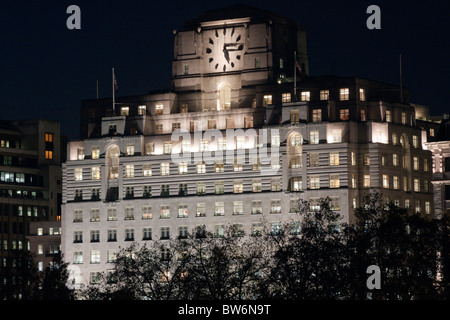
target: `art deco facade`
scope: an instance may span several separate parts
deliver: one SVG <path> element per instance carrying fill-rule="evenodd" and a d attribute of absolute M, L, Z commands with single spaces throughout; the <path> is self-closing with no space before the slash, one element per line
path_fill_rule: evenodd
<path fill-rule="evenodd" d="M 249 235 L 260 230 L 265 222 L 275 232 L 283 222 L 291 223 L 295 233 L 299 216 L 296 211 L 299 199 L 309 201 L 311 210 L 317 210 L 320 198 L 330 197 L 332 210 L 340 211 L 344 221 L 354 220 L 353 208 L 360 205 L 363 195 L 372 189 L 382 192 L 385 198 L 424 214 L 432 215 L 431 152 L 422 149 L 422 131 L 416 124 L 415 107 L 410 105 L 407 89 L 400 103 L 399 87 L 355 77 L 309 77 L 304 31 L 293 21 L 254 8 L 236 7 L 232 10 L 210 12 L 186 24 L 183 30 L 176 31 L 171 90 L 143 95 L 118 98 L 113 110 L 111 99 L 83 101 L 81 111 L 81 139 L 68 144 L 67 162 L 63 166 L 63 229 L 62 246 L 66 261 L 70 262 L 74 283 L 80 285 L 95 281 L 98 273 L 110 270 L 116 252 L 134 242 L 144 243 L 153 239 L 165 239 L 184 236 L 200 225 L 219 236 L 227 225 L 236 225 L 241 234 Z M 295 87 L 293 83 L 294 70 L 299 70 Z M 300 67 L 295 69 L 294 51 Z"/>

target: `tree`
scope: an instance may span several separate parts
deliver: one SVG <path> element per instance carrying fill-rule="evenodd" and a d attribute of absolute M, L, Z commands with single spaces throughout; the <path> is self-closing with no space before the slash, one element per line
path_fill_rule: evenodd
<path fill-rule="evenodd" d="M 42 282 L 42 288 L 40 291 L 40 296 L 42 300 L 72 300 L 74 297 L 74 290 L 67 287 L 67 282 L 69 277 L 68 268 L 68 263 L 64 262 L 62 254 L 59 253 L 54 256 L 51 264 L 46 268 Z"/>
<path fill-rule="evenodd" d="M 267 298 L 288 299 L 342 299 L 347 295 L 348 273 L 348 256 L 346 246 L 346 224 L 340 224 L 341 216 L 336 212 L 331 210 L 329 206 L 329 198 L 320 201 L 320 210 L 311 210 L 309 203 L 305 201 L 299 201 L 298 212 L 301 219 L 299 233 L 295 232 L 297 228 L 287 223 L 277 232 L 265 232 L 267 239 L 274 253 L 272 260 L 271 270 L 266 281 L 265 291 L 268 295 Z"/>
<path fill-rule="evenodd" d="M 423 217 L 416 213 L 412 213 L 408 210 L 397 206 L 392 203 L 383 203 L 380 193 L 370 193 L 365 197 L 363 206 L 357 209 L 355 213 L 357 220 L 353 227 L 349 229 L 350 233 L 349 249 L 353 252 L 351 256 L 352 290 L 352 299 L 365 299 L 369 297 L 373 299 L 407 300 L 412 299 L 437 299 L 437 293 L 435 284 L 437 265 L 438 230 L 436 221 Z M 366 270 L 369 265 L 377 265 L 381 271 L 381 289 L 369 291 L 366 285 L 367 274 Z"/>
<path fill-rule="evenodd" d="M 194 299 L 227 300 L 255 299 L 259 297 L 256 292 L 256 289 L 267 268 L 267 251 L 264 243 L 261 238 L 251 237 L 243 237 L 240 231 L 237 227 L 232 225 L 225 228 L 223 236 L 219 237 L 206 231 L 201 238 L 194 237 L 190 237 L 187 242 L 189 247 L 190 263 L 188 273 L 190 288 L 194 289 L 190 294 Z"/>

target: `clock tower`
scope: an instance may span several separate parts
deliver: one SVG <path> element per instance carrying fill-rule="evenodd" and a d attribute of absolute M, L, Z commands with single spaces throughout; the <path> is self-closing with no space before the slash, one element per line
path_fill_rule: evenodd
<path fill-rule="evenodd" d="M 181 30 L 174 30 L 174 56 L 172 74 L 172 87 L 175 92 L 186 93 L 182 96 L 188 100 L 191 93 L 192 104 L 188 102 L 190 111 L 220 110 L 233 108 L 250 107 L 252 103 L 250 97 L 256 86 L 275 85 L 280 83 L 293 81 L 294 63 L 294 53 L 297 52 L 297 60 L 304 71 L 308 74 L 308 61 L 306 51 L 306 40 L 305 31 L 301 29 L 296 21 L 282 17 L 270 12 L 248 6 L 238 5 L 222 9 L 209 11 L 205 14 L 185 24 Z"/>

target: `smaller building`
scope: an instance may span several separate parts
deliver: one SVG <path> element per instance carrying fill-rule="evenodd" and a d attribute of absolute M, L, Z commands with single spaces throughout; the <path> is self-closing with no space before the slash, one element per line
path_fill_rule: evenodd
<path fill-rule="evenodd" d="M 438 218 L 442 218 L 445 214 L 450 216 L 450 123 L 449 114 L 444 114 L 444 115 L 436 134 L 435 138 L 426 143 L 424 147 L 432 152 L 432 158 L 433 178 L 432 182 L 434 195 L 435 215 Z"/>

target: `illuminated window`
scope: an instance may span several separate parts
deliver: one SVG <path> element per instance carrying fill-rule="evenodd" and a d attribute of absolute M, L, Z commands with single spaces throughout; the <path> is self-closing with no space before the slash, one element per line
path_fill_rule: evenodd
<path fill-rule="evenodd" d="M 252 128 L 253 126 L 253 117 L 251 116 L 246 116 L 248 117 L 244 117 L 244 127 L 247 128 Z"/>
<path fill-rule="evenodd" d="M 315 123 L 323 121 L 322 120 L 322 110 L 320 109 L 313 109 L 312 112 L 312 122 L 316 122 Z"/>
<path fill-rule="evenodd" d="M 280 135 L 278 130 L 272 130 L 271 133 L 271 145 L 274 146 L 280 146 Z"/>
<path fill-rule="evenodd" d="M 145 105 L 142 105 L 138 106 L 138 114 L 141 115 L 145 115 L 146 113 L 146 107 Z"/>
<path fill-rule="evenodd" d="M 209 141 L 205 139 L 202 139 L 200 142 L 200 151 L 208 151 L 209 149 Z"/>
<path fill-rule="evenodd" d="M 429 171 L 428 160 L 427 158 L 422 159 L 424 160 L 424 170 L 425 172 Z"/>
<path fill-rule="evenodd" d="M 181 126 L 182 125 L 178 122 L 176 123 L 172 123 L 172 132 L 176 130 L 180 130 Z"/>
<path fill-rule="evenodd" d="M 300 99 L 301 97 L 301 101 L 310 101 L 310 91 L 302 91 L 301 94 Z"/>
<path fill-rule="evenodd" d="M 339 197 L 333 196 L 330 197 L 329 205 L 330 209 L 334 211 L 339 211 L 340 209 L 340 204 Z"/>
<path fill-rule="evenodd" d="M 355 152 L 351 152 L 350 159 L 351 157 L 351 164 L 352 166 L 356 165 L 356 154 Z"/>
<path fill-rule="evenodd" d="M 283 103 L 290 102 L 291 102 L 291 93 L 282 93 L 282 101 Z"/>
<path fill-rule="evenodd" d="M 164 144 L 164 154 L 171 154 L 172 150 L 172 142 L 170 141 L 165 141 Z"/>
<path fill-rule="evenodd" d="M 224 165 L 222 161 L 218 160 L 215 163 L 215 172 L 224 172 Z"/>
<path fill-rule="evenodd" d="M 126 155 L 129 156 L 133 156 L 134 154 L 134 145 L 130 144 L 126 146 Z"/>
<path fill-rule="evenodd" d="M 251 214 L 262 214 L 262 205 L 261 200 L 254 200 L 253 199 L 252 204 Z"/>
<path fill-rule="evenodd" d="M 90 222 L 99 222 L 100 220 L 100 210 L 97 208 L 91 208 L 90 211 Z"/>
<path fill-rule="evenodd" d="M 151 206 L 143 206 L 142 209 L 142 219 L 146 220 L 147 219 L 152 219 L 152 213 Z"/>
<path fill-rule="evenodd" d="M 389 188 L 389 176 L 384 174 L 383 176 L 382 174 L 382 184 L 383 188 Z"/>
<path fill-rule="evenodd" d="M 365 188 L 370 188 L 370 175 L 364 175 L 363 186 Z"/>
<path fill-rule="evenodd" d="M 393 132 L 392 135 L 392 143 L 393 145 L 397 145 L 398 143 L 398 137 L 397 133 Z"/>
<path fill-rule="evenodd" d="M 272 95 L 264 95 L 263 98 L 263 106 L 265 106 L 265 107 L 272 104 Z"/>
<path fill-rule="evenodd" d="M 224 182 L 222 181 L 215 181 L 215 194 L 223 194 L 224 192 Z"/>
<path fill-rule="evenodd" d="M 415 200 L 415 213 L 420 213 L 421 211 L 421 207 L 420 200 Z"/>
<path fill-rule="evenodd" d="M 331 131 L 331 143 L 340 143 L 342 138 L 342 134 L 340 129 L 334 129 L 332 130 Z"/>
<path fill-rule="evenodd" d="M 100 148 L 98 147 L 92 147 L 91 152 L 91 158 L 94 159 L 99 159 L 100 155 Z"/>
<path fill-rule="evenodd" d="M 366 114 L 365 109 L 361 109 L 360 112 L 361 121 L 364 121 L 362 122 L 366 121 Z"/>
<path fill-rule="evenodd" d="M 98 250 L 91 250 L 90 253 L 90 263 L 93 264 L 99 264 L 100 262 L 100 251 Z M 95 283 L 99 281 L 99 277 L 100 277 L 99 273 L 95 273 L 95 276 L 91 276 L 91 283 Z M 98 279 L 95 280 L 93 279 L 94 277 Z M 93 273 L 90 274 L 94 274 L 94 271 Z"/>
<path fill-rule="evenodd" d="M 281 185 L 280 178 L 276 177 L 272 178 L 271 179 L 271 191 L 281 191 Z"/>
<path fill-rule="evenodd" d="M 214 118 L 214 120 L 208 120 L 208 129 L 217 129 L 217 122 Z"/>
<path fill-rule="evenodd" d="M 77 159 L 79 160 L 83 160 L 85 156 L 84 152 L 84 148 L 77 148 Z"/>
<path fill-rule="evenodd" d="M 202 162 L 197 163 L 196 168 L 197 173 L 206 173 L 206 164 L 203 160 Z"/>
<path fill-rule="evenodd" d="M 53 159 L 53 151 L 47 150 L 45 150 L 45 159 L 49 159 L 49 160 Z"/>
<path fill-rule="evenodd" d="M 341 88 L 340 91 L 340 100 L 342 101 L 349 100 L 349 88 Z"/>
<path fill-rule="evenodd" d="M 168 205 L 161 205 L 160 208 L 160 217 L 161 219 L 165 219 L 170 218 L 170 206 Z"/>
<path fill-rule="evenodd" d="M 430 136 L 433 137 L 435 136 L 435 132 L 434 128 L 430 128 L 429 133 Z"/>
<path fill-rule="evenodd" d="M 92 167 L 91 170 L 91 179 L 94 180 L 99 180 L 101 177 L 100 171 L 100 167 Z"/>
<path fill-rule="evenodd" d="M 302 191 L 302 177 L 292 177 L 291 180 L 291 191 Z"/>
<path fill-rule="evenodd" d="M 361 88 L 359 90 L 359 95 L 360 101 L 366 101 L 365 89 Z"/>
<path fill-rule="evenodd" d="M 413 170 L 419 170 L 419 158 L 417 157 L 413 157 Z"/>
<path fill-rule="evenodd" d="M 178 173 L 181 174 L 186 174 L 188 171 L 188 167 L 186 162 L 180 162 L 178 165 Z"/>
<path fill-rule="evenodd" d="M 292 156 L 289 163 L 289 168 L 301 168 L 302 166 L 302 157 L 298 155 L 294 156 Z"/>
<path fill-rule="evenodd" d="M 339 152 L 330 152 L 329 155 L 329 165 L 339 165 Z"/>
<path fill-rule="evenodd" d="M 355 174 L 351 174 L 351 188 L 357 188 L 357 179 Z"/>
<path fill-rule="evenodd" d="M 427 214 L 427 215 L 431 213 L 431 205 L 430 201 L 425 201 L 425 214 Z"/>
<path fill-rule="evenodd" d="M 151 164 L 143 164 L 142 167 L 143 172 L 143 176 L 151 176 L 152 174 L 152 169 Z"/>
<path fill-rule="evenodd" d="M 169 163 L 161 163 L 160 166 L 160 172 L 161 170 L 160 174 L 163 175 L 169 175 L 170 173 L 170 168 Z"/>
<path fill-rule="evenodd" d="M 155 115 L 162 115 L 163 113 L 163 104 L 157 104 L 155 107 Z"/>
<path fill-rule="evenodd" d="M 345 121 L 349 120 L 349 109 L 340 109 L 340 120 Z"/>
<path fill-rule="evenodd" d="M 74 177 L 75 181 L 79 181 L 83 180 L 83 169 L 81 168 L 75 168 L 74 171 Z"/>
<path fill-rule="evenodd" d="M 363 156 L 363 164 L 366 166 L 370 166 L 370 155 L 369 153 L 365 153 Z"/>
<path fill-rule="evenodd" d="M 134 177 L 134 165 L 126 165 L 125 168 L 125 177 L 127 178 Z"/>
<path fill-rule="evenodd" d="M 320 189 L 320 177 L 317 175 L 313 176 L 310 176 L 309 179 L 309 188 L 312 189 Z"/>
<path fill-rule="evenodd" d="M 393 176 L 393 189 L 399 189 L 399 187 L 400 189 L 399 180 L 398 176 Z"/>
<path fill-rule="evenodd" d="M 217 110 L 230 110 L 231 106 L 231 86 L 228 84 L 222 84 L 219 90 L 219 98 L 218 103 Z"/>
<path fill-rule="evenodd" d="M 393 157 L 393 166 L 397 166 L 399 165 L 398 154 L 394 154 L 392 155 Z"/>
<path fill-rule="evenodd" d="M 310 139 L 309 143 L 312 144 L 318 144 L 319 142 L 319 131 L 317 130 L 313 130 L 311 131 L 310 132 Z"/>
<path fill-rule="evenodd" d="M 310 198 L 309 199 L 309 210 L 314 212 L 315 211 L 319 211 L 320 209 L 320 198 L 312 197 Z"/>
<path fill-rule="evenodd" d="M 413 135 L 412 137 L 413 145 L 414 148 L 418 148 L 419 146 L 419 140 L 417 135 Z"/>
<path fill-rule="evenodd" d="M 281 213 L 281 201 L 278 199 L 274 200 L 271 200 L 270 211 L 271 214 Z"/>
<path fill-rule="evenodd" d="M 244 212 L 243 207 L 243 201 L 233 201 L 233 215 L 243 215 Z"/>
<path fill-rule="evenodd" d="M 252 179 L 252 192 L 261 192 L 262 190 L 262 186 L 261 179 Z"/>
<path fill-rule="evenodd" d="M 392 122 L 392 117 L 391 112 L 390 110 L 386 110 L 385 118 L 386 122 Z"/>
<path fill-rule="evenodd" d="M 406 114 L 407 113 L 403 112 L 401 114 L 401 123 L 404 125 L 406 125 Z"/>
<path fill-rule="evenodd" d="M 206 183 L 204 182 L 197 182 L 196 185 L 197 191 L 197 195 L 205 195 L 206 193 Z"/>
<path fill-rule="evenodd" d="M 415 178 L 414 181 L 414 192 L 420 192 L 420 180 L 417 178 Z"/>
<path fill-rule="evenodd" d="M 329 100 L 329 90 L 320 90 L 320 100 Z"/>
<path fill-rule="evenodd" d="M 121 107 L 121 115 L 124 116 L 128 116 L 129 114 L 129 107 Z"/>
<path fill-rule="evenodd" d="M 217 216 L 224 216 L 225 212 L 225 207 L 224 202 L 215 202 L 214 207 L 214 215 Z"/>
<path fill-rule="evenodd" d="M 340 186 L 339 175 L 337 174 L 330 174 L 329 177 L 329 188 L 339 188 Z"/>
<path fill-rule="evenodd" d="M 319 153 L 310 153 L 309 160 L 310 162 L 310 166 L 313 167 L 319 166 Z"/>
<path fill-rule="evenodd" d="M 182 204 L 184 205 L 179 205 L 178 208 L 178 218 L 187 218 L 188 216 L 188 212 L 187 205 Z"/>
<path fill-rule="evenodd" d="M 243 168 L 242 159 L 235 158 L 234 160 L 233 171 L 243 171 Z"/>
<path fill-rule="evenodd" d="M 117 209 L 115 208 L 108 208 L 107 213 L 107 220 L 110 221 L 117 221 Z"/>
<path fill-rule="evenodd" d="M 45 133 L 45 142 L 49 142 L 52 143 L 53 141 L 53 133 Z"/>

